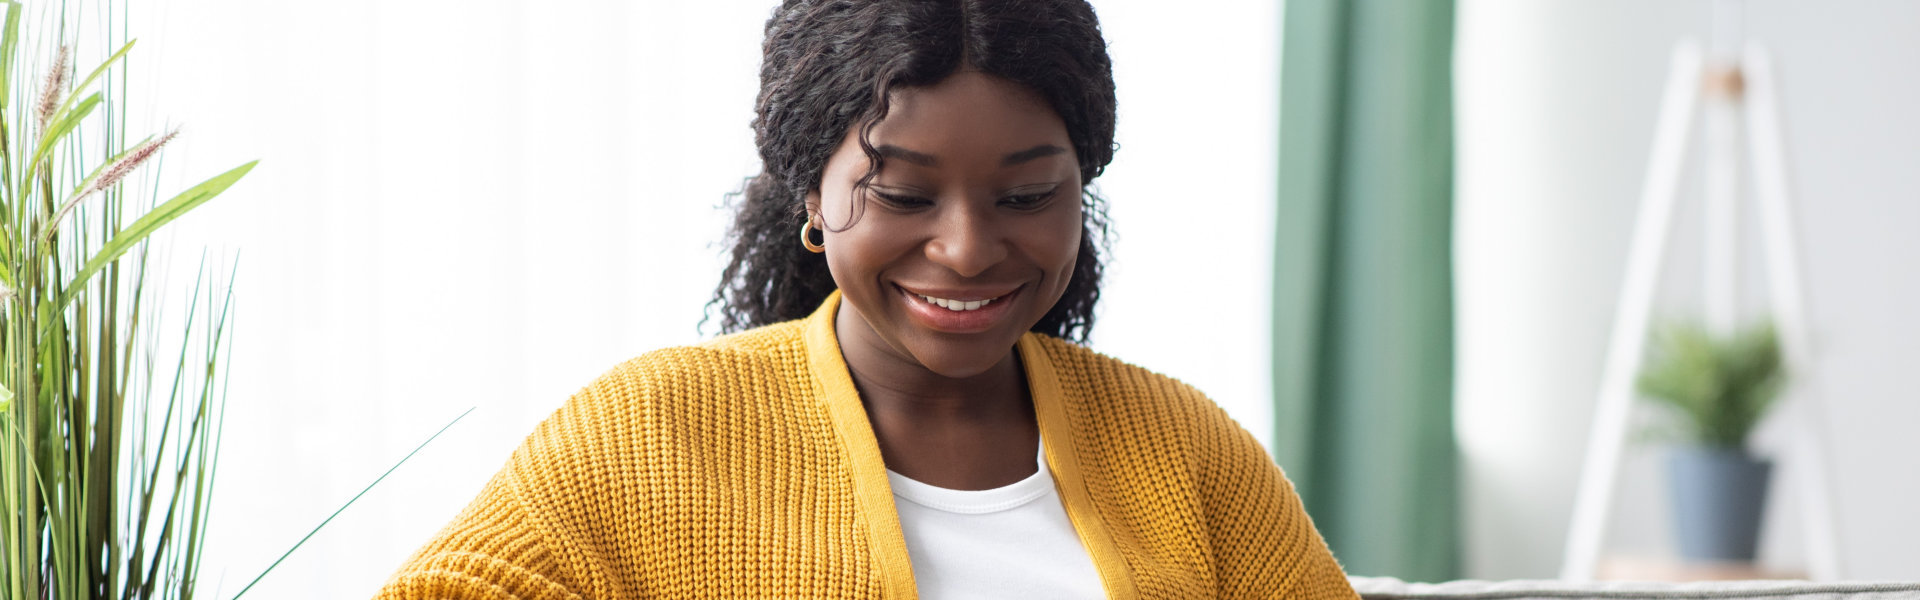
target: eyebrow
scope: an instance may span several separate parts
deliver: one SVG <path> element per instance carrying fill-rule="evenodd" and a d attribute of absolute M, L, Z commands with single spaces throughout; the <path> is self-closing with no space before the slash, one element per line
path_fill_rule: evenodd
<path fill-rule="evenodd" d="M 897 159 L 920 166 L 933 167 L 938 165 L 939 161 L 935 156 L 891 145 L 882 145 L 874 148 L 882 159 Z M 1028 162 L 1040 158 L 1065 153 L 1066 149 L 1055 145 L 1044 144 L 1028 149 L 1008 154 L 1003 157 L 1002 166 L 1012 166 Z"/>
<path fill-rule="evenodd" d="M 896 158 L 904 161 L 922 166 L 933 167 L 938 165 L 938 159 L 932 155 L 905 149 L 891 145 L 881 145 L 876 148 L 876 152 L 884 159 Z"/>
<path fill-rule="evenodd" d="M 1013 166 L 1043 157 L 1051 156 L 1065 153 L 1067 149 L 1049 144 L 1044 144 L 1029 149 L 1009 154 L 1003 158 L 1002 166 Z"/>

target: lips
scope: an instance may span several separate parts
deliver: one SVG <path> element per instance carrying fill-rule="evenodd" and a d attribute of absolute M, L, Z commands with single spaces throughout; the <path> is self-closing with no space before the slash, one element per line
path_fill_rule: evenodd
<path fill-rule="evenodd" d="M 991 329 L 1000 323 L 1011 311 L 1011 302 L 1023 288 L 1017 287 L 1004 291 L 976 289 L 944 289 L 896 286 L 900 296 L 906 303 L 909 315 L 921 325 L 933 330 L 951 333 L 977 333 Z"/>

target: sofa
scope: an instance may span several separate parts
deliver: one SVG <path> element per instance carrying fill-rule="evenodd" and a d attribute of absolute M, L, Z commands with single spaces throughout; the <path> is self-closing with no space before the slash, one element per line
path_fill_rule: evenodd
<path fill-rule="evenodd" d="M 1364 600 L 1920 600 L 1920 583 L 1769 581 L 1729 581 L 1683 583 L 1605 582 L 1577 583 L 1558 581 L 1517 580 L 1507 581 L 1456 581 L 1434 584 L 1404 582 L 1394 578 L 1351 577 L 1350 581 Z"/>

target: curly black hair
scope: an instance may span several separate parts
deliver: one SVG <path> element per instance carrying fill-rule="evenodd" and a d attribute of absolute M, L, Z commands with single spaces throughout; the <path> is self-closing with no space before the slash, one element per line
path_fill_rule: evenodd
<path fill-rule="evenodd" d="M 889 111 L 889 92 L 896 87 L 931 87 L 964 65 L 1032 89 L 1062 118 L 1078 157 L 1082 183 L 1083 220 L 1081 241 L 1070 281 L 1061 298 L 1031 330 L 1084 343 L 1091 330 L 1102 271 L 1102 255 L 1108 235 L 1104 201 L 1085 186 L 1102 173 L 1114 155 L 1115 95 L 1109 56 L 1093 10 L 1084 0 L 785 0 L 767 22 L 754 129 L 763 170 L 731 198 L 737 215 L 727 237 L 732 253 L 708 308 L 720 307 L 722 333 L 805 317 L 836 288 L 823 256 L 806 251 L 796 237 L 806 218 L 805 197 L 819 186 L 825 163 L 851 128 L 858 126 L 860 144 L 874 166 L 857 185 L 864 186 L 875 176 L 881 158 L 867 139 L 871 130 Z"/>

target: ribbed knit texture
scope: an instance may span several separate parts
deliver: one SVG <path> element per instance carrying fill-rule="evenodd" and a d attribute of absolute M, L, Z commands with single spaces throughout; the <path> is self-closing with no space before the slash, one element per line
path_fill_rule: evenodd
<path fill-rule="evenodd" d="M 879 598 L 886 589 L 912 589 L 905 557 L 874 556 L 900 547 L 897 523 L 870 523 L 865 515 L 894 513 L 855 491 L 862 474 L 885 474 L 876 451 L 861 452 L 836 427 L 830 404 L 859 401 L 822 392 L 846 376 L 834 344 L 808 344 L 807 328 L 830 330 L 837 293 L 811 318 L 768 326 L 692 346 L 654 351 L 619 365 L 576 394 L 529 437 L 473 503 L 403 565 L 376 598 L 383 600 L 722 598 Z M 1028 371 L 1053 372 L 1057 386 L 1034 386 L 1035 403 L 1056 481 L 1070 514 L 1104 578 L 1110 597 L 1357 599 L 1281 472 L 1251 436 L 1190 386 L 1054 338 L 1029 333 L 1020 346 Z M 822 375 L 809 361 L 809 350 L 830 355 L 841 372 Z"/>

